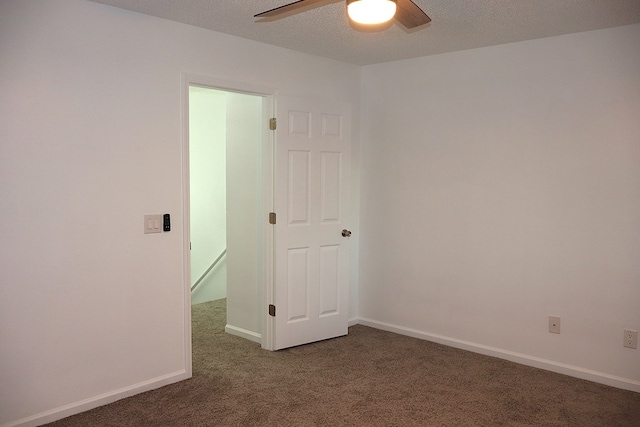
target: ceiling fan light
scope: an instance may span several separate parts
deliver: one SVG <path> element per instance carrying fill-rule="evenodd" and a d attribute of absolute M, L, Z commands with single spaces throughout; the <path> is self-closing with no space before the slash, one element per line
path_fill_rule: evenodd
<path fill-rule="evenodd" d="M 380 24 L 388 21 L 394 17 L 396 10 L 396 0 L 347 0 L 347 7 L 349 18 L 357 23 L 366 24 Z"/>

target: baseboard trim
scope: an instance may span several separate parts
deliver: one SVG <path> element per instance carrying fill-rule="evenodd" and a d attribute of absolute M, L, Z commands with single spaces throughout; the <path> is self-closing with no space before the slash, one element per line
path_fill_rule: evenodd
<path fill-rule="evenodd" d="M 56 421 L 101 406 L 129 397 L 187 379 L 191 377 L 185 370 L 181 370 L 146 381 L 79 401 L 31 416 L 10 422 L 1 427 L 33 427 Z"/>
<path fill-rule="evenodd" d="M 348 327 L 354 326 L 358 324 L 360 319 L 356 318 L 353 318 L 348 320 Z"/>
<path fill-rule="evenodd" d="M 248 330 L 231 325 L 227 324 L 225 327 L 225 332 L 238 337 L 244 338 L 262 345 L 262 335 Z"/>
<path fill-rule="evenodd" d="M 618 388 L 636 392 L 640 392 L 640 381 L 612 375 L 575 366 L 501 349 L 439 335 L 369 319 L 359 318 L 357 323 L 366 326 L 399 334 L 429 341 L 481 354 L 495 357 L 517 363 L 542 369 L 590 381 Z"/>

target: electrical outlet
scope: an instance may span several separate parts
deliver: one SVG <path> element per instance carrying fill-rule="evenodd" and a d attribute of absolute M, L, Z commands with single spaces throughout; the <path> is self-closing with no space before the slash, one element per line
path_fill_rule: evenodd
<path fill-rule="evenodd" d="M 561 334 L 560 333 L 561 321 L 560 317 L 556 316 L 549 316 L 549 333 Z"/>
<path fill-rule="evenodd" d="M 625 329 L 624 332 L 624 339 L 623 346 L 627 348 L 636 349 L 637 349 L 638 341 L 638 331 L 634 330 Z"/>

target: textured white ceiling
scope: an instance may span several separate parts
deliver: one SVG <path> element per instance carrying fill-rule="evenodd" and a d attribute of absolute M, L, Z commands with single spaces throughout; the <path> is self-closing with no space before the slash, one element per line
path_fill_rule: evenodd
<path fill-rule="evenodd" d="M 374 32 L 356 28 L 347 20 L 344 0 L 324 0 L 316 7 L 270 22 L 257 22 L 252 15 L 292 2 L 294 0 L 91 0 L 101 3 L 299 51 L 360 65 L 365 65 L 513 42 L 618 26 L 640 23 L 640 0 L 412 0 L 434 20 L 430 24 L 408 31 L 396 24 L 387 25 L 386 29 Z"/>

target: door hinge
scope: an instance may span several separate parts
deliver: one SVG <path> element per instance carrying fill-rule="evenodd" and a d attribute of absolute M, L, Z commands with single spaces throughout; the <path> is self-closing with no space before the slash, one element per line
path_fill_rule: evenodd
<path fill-rule="evenodd" d="M 276 309 L 275 305 L 271 304 L 268 307 L 268 314 L 273 317 L 277 316 L 276 315 Z"/>
<path fill-rule="evenodd" d="M 276 130 L 277 126 L 277 119 L 275 118 L 270 118 L 269 123 L 269 129 L 272 130 Z"/>
<path fill-rule="evenodd" d="M 272 212 L 270 212 L 269 215 L 269 223 L 273 225 L 277 224 L 276 223 L 276 213 Z"/>

